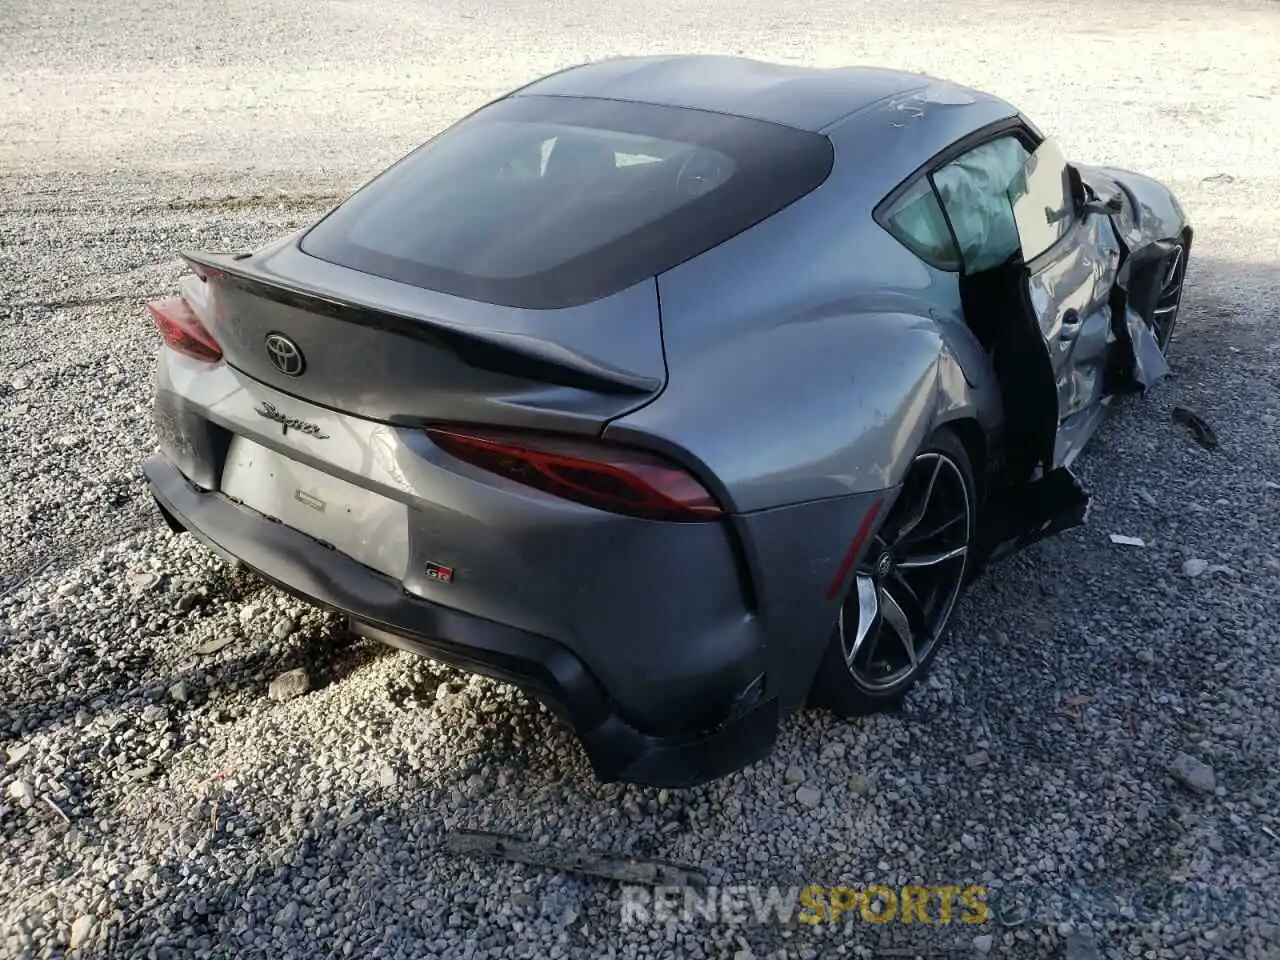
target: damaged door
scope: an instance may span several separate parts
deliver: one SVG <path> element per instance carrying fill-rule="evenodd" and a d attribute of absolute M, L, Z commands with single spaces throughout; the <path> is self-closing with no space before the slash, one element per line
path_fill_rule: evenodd
<path fill-rule="evenodd" d="M 1052 391 L 1022 398 L 1023 403 L 1046 407 L 1038 421 L 1046 431 L 1052 422 L 1052 436 L 1036 437 L 1045 470 L 1070 466 L 1101 419 L 1107 390 L 1107 366 L 1115 339 L 1112 295 L 1121 258 L 1121 249 L 1103 203 L 1086 203 L 1080 181 L 1053 140 L 1046 140 L 1037 148 L 1011 183 L 1007 195 L 1018 236 L 1026 307 L 1041 347 L 1046 353 L 1053 381 Z"/>
<path fill-rule="evenodd" d="M 990 157 L 980 158 L 977 150 L 937 172 L 934 180 L 963 254 L 961 297 L 966 318 L 990 353 L 1005 407 L 1005 484 L 993 493 L 983 525 L 987 555 L 1003 554 L 1083 522 L 1089 500 L 1068 468 L 1101 419 L 1106 394 L 1108 363 L 1114 341 L 1111 297 L 1122 251 L 1108 219 L 1083 204 L 1078 182 L 1054 141 L 1042 141 L 1032 154 L 1006 137 L 983 145 Z"/>

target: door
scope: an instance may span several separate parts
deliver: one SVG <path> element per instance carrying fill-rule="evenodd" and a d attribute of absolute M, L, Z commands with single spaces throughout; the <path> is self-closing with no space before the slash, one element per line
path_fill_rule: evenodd
<path fill-rule="evenodd" d="M 1112 294 L 1120 259 L 1120 248 L 1107 217 L 1085 211 L 1070 167 L 1054 140 L 1046 140 L 1035 150 L 1012 181 L 1006 194 L 1016 228 L 1030 316 L 1046 352 L 1054 383 L 1053 397 L 1028 398 L 1028 402 L 1053 404 L 1055 425 L 1050 467 L 1069 466 L 1099 422 L 1106 393 L 1106 368 L 1115 340 Z"/>
<path fill-rule="evenodd" d="M 1028 477 L 1070 464 L 1100 419 L 1110 345 L 1114 342 L 1111 295 L 1121 252 L 1106 216 L 1085 215 L 1073 188 L 1072 173 L 1055 142 L 1046 139 L 1031 151 L 1029 138 L 1019 129 L 997 135 L 939 167 L 931 176 L 958 250 L 961 269 L 960 292 L 965 319 L 991 355 L 1005 407 L 1006 448 L 1014 476 Z"/>

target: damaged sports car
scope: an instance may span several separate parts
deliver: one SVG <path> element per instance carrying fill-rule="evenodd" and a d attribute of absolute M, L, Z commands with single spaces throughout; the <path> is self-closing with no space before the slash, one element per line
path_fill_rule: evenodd
<path fill-rule="evenodd" d="M 680 56 L 611 59 L 555 73 L 484 106 L 412 152 L 309 227 L 251 253 L 188 252 L 180 295 L 148 306 L 161 335 L 154 410 L 161 451 L 145 470 L 166 520 L 294 594 L 346 616 L 354 632 L 522 686 L 572 726 L 598 778 L 684 787 L 729 773 L 769 753 L 781 719 L 812 701 L 848 718 L 895 706 L 935 659 L 959 595 L 991 559 L 1083 522 L 1089 499 L 1070 469 L 1116 395 L 1141 390 L 1160 377 L 1181 301 L 1193 231 L 1171 191 L 1142 175 L 1072 162 L 1017 108 L 989 94 L 932 78 L 877 68 L 811 69 L 727 57 Z"/>

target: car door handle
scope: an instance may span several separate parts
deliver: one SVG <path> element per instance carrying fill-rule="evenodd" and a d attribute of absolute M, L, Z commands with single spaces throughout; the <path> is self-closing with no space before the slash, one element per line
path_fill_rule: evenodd
<path fill-rule="evenodd" d="M 1059 334 L 1060 341 L 1068 342 L 1076 339 L 1082 327 L 1083 323 L 1078 312 L 1073 309 L 1068 309 L 1064 314 L 1062 318 Z"/>

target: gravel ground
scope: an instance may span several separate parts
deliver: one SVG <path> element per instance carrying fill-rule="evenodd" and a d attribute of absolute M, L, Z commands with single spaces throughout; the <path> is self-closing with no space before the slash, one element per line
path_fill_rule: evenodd
<path fill-rule="evenodd" d="M 1280 4 L 916 2 L 889 5 L 811 0 L 750 11 L 723 1 L 636 0 L 622 8 L 584 3 L 331 2 L 8 0 L 0 26 L 0 906 L 2 956 L 108 956 L 919 956 L 1280 958 L 1280 543 L 1280 230 Z M 1119 406 L 1079 466 L 1096 499 L 1089 524 L 993 568 L 960 605 L 951 644 L 903 714 L 846 726 L 817 711 L 790 720 L 771 759 L 707 787 L 682 793 L 595 784 L 577 744 L 535 703 L 508 688 L 351 638 L 335 619 L 308 609 L 157 526 L 137 469 L 153 445 L 146 407 L 154 337 L 139 308 L 147 296 L 172 290 L 177 247 L 247 248 L 303 223 L 454 116 L 543 71 L 604 54 L 681 49 L 731 52 L 824 64 L 855 60 L 944 73 L 1013 98 L 1077 158 L 1141 168 L 1175 186 L 1199 229 L 1171 380 Z M 446 855 L 443 838 L 459 826 L 501 830 L 560 845 L 587 845 L 702 866 L 716 884 L 984 884 L 997 903 L 989 923 L 825 926 L 699 920 L 623 926 L 616 886 L 560 872 Z M 1201 413 L 1222 440 L 1217 452 L 1203 451 L 1169 415 L 1179 403 Z M 287 701 L 268 695 L 272 679 L 301 666 L 312 690 Z M 1143 548 L 1111 544 L 1111 533 L 1143 537 Z M 1150 902 L 1117 911 L 1141 890 Z"/>

